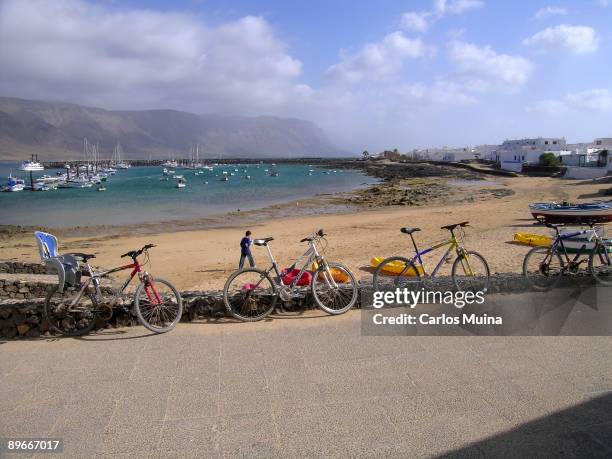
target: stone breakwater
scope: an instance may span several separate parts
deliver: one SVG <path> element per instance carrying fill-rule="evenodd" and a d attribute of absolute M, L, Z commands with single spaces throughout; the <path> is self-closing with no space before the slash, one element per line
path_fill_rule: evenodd
<path fill-rule="evenodd" d="M 13 274 L 0 273 L 0 338 L 5 339 L 13 339 L 34 338 L 51 335 L 43 313 L 46 292 L 56 285 L 57 279 L 54 275 Z M 228 316 L 223 300 L 222 291 L 181 291 L 184 305 L 183 321 L 207 320 L 215 321 Z M 514 273 L 495 273 L 491 278 L 489 293 L 521 293 L 529 290 L 529 286 L 522 275 Z M 108 321 L 100 321 L 97 325 L 97 329 L 138 325 L 138 320 L 131 314 L 132 298 L 126 295 L 122 300 L 123 307 L 115 309 L 112 318 Z M 287 302 L 278 302 L 277 313 L 299 314 L 303 310 L 316 308 L 308 287 L 302 289 L 303 297 Z M 452 280 L 447 277 L 439 277 L 433 282 L 426 282 L 423 287 L 427 290 L 438 291 L 449 291 L 453 289 Z M 359 284 L 359 296 L 355 307 L 369 306 L 372 296 L 372 285 L 366 281 Z M 591 277 L 579 279 L 575 282 L 592 283 Z M 110 298 L 111 292 L 110 287 L 104 287 L 102 292 Z"/>

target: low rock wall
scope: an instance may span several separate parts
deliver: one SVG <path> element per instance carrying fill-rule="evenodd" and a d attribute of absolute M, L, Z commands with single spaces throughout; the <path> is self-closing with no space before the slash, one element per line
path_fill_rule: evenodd
<path fill-rule="evenodd" d="M 0 263 L 0 273 L 19 274 L 46 274 L 50 273 L 45 265 L 39 263 L 35 263 L 12 261 L 4 261 Z"/>
<path fill-rule="evenodd" d="M 0 297 L 0 337 L 6 339 L 32 338 L 51 335 L 43 314 L 46 289 L 55 284 L 51 280 L 44 282 L 29 282 L 25 279 L 9 284 L 0 274 L 0 283 L 2 290 L 14 295 Z M 184 305 L 183 321 L 205 320 L 217 320 L 228 316 L 223 300 L 222 291 L 185 291 L 181 293 Z M 522 293 L 530 289 L 523 275 L 513 273 L 491 275 L 490 293 Z M 137 325 L 138 321 L 131 313 L 132 297 L 123 297 L 123 303 L 125 308 L 116 308 L 110 321 L 100 321 L 97 328 L 119 327 Z M 315 307 L 309 288 L 304 287 L 302 298 L 277 304 L 277 312 L 298 312 Z M 427 282 L 424 286 L 427 290 L 444 291 L 452 290 L 452 280 L 447 277 L 441 277 L 432 282 Z M 372 284 L 361 283 L 359 287 L 359 295 L 356 308 L 360 307 L 372 297 Z M 105 286 L 102 291 L 110 298 L 111 289 Z M 581 278 L 580 283 L 592 283 L 591 278 Z"/>

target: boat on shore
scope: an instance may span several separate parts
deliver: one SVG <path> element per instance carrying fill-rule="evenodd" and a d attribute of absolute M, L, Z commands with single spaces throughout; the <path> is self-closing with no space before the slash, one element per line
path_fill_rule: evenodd
<path fill-rule="evenodd" d="M 599 223 L 603 223 L 612 221 L 612 200 L 605 202 L 597 202 L 578 204 L 574 204 L 566 202 L 560 203 L 535 203 L 529 205 L 530 212 L 535 219 L 543 219 L 548 223 L 586 223 L 590 222 Z"/>

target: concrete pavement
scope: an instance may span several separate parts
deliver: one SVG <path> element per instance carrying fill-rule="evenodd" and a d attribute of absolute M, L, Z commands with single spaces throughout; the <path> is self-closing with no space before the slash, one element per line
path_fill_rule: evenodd
<path fill-rule="evenodd" d="M 207 322 L 180 324 L 171 334 L 151 335 L 142 327 L 110 330 L 78 339 L 64 338 L 0 343 L 0 437 L 51 437 L 64 439 L 64 457 L 242 457 L 385 456 L 406 457 L 448 455 L 454 456 L 529 455 L 612 455 L 612 337 L 361 337 L 359 311 L 333 318 L 317 311 L 258 323 Z"/>

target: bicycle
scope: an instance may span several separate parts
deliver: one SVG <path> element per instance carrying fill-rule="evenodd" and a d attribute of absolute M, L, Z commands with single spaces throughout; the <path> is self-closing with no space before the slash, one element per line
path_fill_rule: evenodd
<path fill-rule="evenodd" d="M 44 315 L 52 330 L 67 336 L 79 336 L 91 331 L 98 320 L 109 320 L 112 316 L 114 308 L 122 303 L 121 296 L 134 277 L 138 276 L 140 282 L 134 295 L 133 309 L 140 323 L 149 330 L 156 333 L 163 333 L 172 330 L 181 319 L 183 308 L 181 296 L 174 286 L 169 281 L 152 276 L 141 268 L 149 262 L 148 250 L 156 245 L 148 244 L 139 249 L 122 254 L 121 258 L 132 257 L 132 263 L 105 271 L 94 272 L 88 262 L 96 255 L 79 253 L 70 254 L 81 264 L 85 266 L 88 279 L 79 285 L 59 291 L 59 285 L 50 290 L 47 295 L 44 310 Z M 103 297 L 100 286 L 102 279 L 113 273 L 132 269 L 129 277 L 114 296 L 109 303 L 103 303 Z M 147 258 L 141 265 L 137 258 L 144 253 Z"/>
<path fill-rule="evenodd" d="M 612 271 L 611 267 L 612 257 L 609 252 L 611 248 L 602 238 L 595 227 L 595 222 L 588 222 L 589 229 L 581 230 L 566 234 L 561 234 L 559 229 L 565 225 L 548 223 L 543 220 L 539 220 L 542 224 L 555 231 L 556 235 L 550 247 L 535 247 L 526 254 L 523 263 L 523 274 L 533 289 L 539 291 L 545 291 L 553 288 L 564 274 L 577 275 L 582 271 L 581 265 L 588 261 L 587 273 L 591 274 L 601 285 L 612 286 Z M 563 241 L 580 235 L 588 235 L 587 239 L 572 259 L 568 253 Z M 594 244 L 590 252 L 586 248 L 588 243 Z M 588 259 L 581 256 L 589 253 Z"/>
<path fill-rule="evenodd" d="M 244 321 L 260 321 L 273 312 L 279 298 L 285 302 L 306 297 L 303 289 L 311 276 L 310 291 L 317 306 L 328 314 L 337 315 L 346 312 L 355 304 L 358 295 L 356 278 L 347 267 L 339 263 L 329 263 L 321 253 L 325 251 L 326 245 L 320 252 L 316 246 L 328 241 L 325 238 L 326 234 L 321 229 L 311 237 L 304 238 L 299 242 L 308 242 L 308 249 L 286 270 L 280 272 L 269 245 L 275 239 L 271 237 L 253 240 L 253 244 L 266 248 L 272 264 L 268 269 L 248 268 L 236 271 L 226 281 L 223 292 L 224 303 L 228 311 L 234 318 Z M 295 274 L 296 267 L 303 259 L 305 261 L 299 272 Z M 317 265 L 313 272 L 307 269 L 313 262 Z M 274 273 L 274 280 L 269 274 Z"/>
<path fill-rule="evenodd" d="M 401 228 L 401 232 L 410 236 L 416 254 L 411 259 L 400 256 L 393 256 L 382 261 L 377 267 L 373 276 L 373 290 L 381 290 L 391 288 L 403 288 L 416 290 L 420 288 L 422 283 L 421 276 L 426 276 L 433 279 L 454 249 L 457 256 L 453 263 L 451 273 L 454 289 L 465 291 L 487 291 L 490 283 L 490 270 L 487 262 L 483 256 L 476 252 L 466 250 L 462 244 L 465 234 L 464 228 L 470 225 L 468 221 L 440 227 L 451 232 L 451 238 L 422 251 L 418 250 L 413 233 L 421 231 L 420 228 L 411 228 L 407 227 Z M 427 271 L 422 256 L 428 253 L 445 246 L 449 246 L 446 252 L 442 257 L 431 274 L 427 276 Z M 455 232 L 458 227 L 462 234 L 457 238 Z"/>

